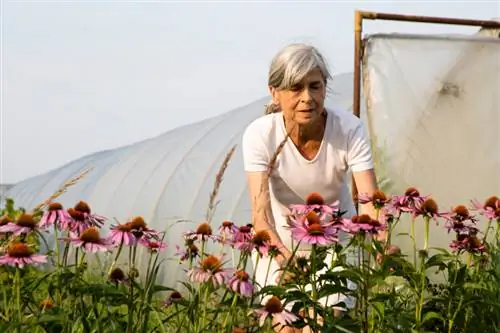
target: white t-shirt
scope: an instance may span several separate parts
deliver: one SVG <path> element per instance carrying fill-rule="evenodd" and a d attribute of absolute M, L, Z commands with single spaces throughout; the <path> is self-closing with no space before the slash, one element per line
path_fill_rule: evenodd
<path fill-rule="evenodd" d="M 304 204 L 307 196 L 312 192 L 318 192 L 329 204 L 339 199 L 342 211 L 347 211 L 346 216 L 352 216 L 356 213 L 349 187 L 348 171 L 357 172 L 372 169 L 373 165 L 370 141 L 361 120 L 350 112 L 328 109 L 324 136 L 318 152 L 314 159 L 308 160 L 302 156 L 292 141 L 288 139 L 277 159 L 270 177 L 270 201 L 277 232 L 286 247 L 292 248 L 289 230 L 285 229 L 290 204 Z M 245 171 L 250 172 L 266 172 L 270 161 L 272 157 L 286 136 L 286 132 L 282 112 L 262 116 L 250 123 L 245 130 L 242 141 L 243 158 Z"/>

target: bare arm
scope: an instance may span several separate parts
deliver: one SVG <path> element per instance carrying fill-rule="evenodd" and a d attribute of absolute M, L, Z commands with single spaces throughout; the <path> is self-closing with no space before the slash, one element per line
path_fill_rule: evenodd
<path fill-rule="evenodd" d="M 252 207 L 252 223 L 256 231 L 266 230 L 269 234 L 271 238 L 271 242 L 278 247 L 283 256 L 278 256 L 276 259 L 279 264 L 291 257 L 291 253 L 283 244 L 275 229 L 275 222 L 273 217 L 270 203 L 269 186 L 268 177 L 266 172 L 247 172 L 247 178 L 248 186 Z"/>
<path fill-rule="evenodd" d="M 366 194 L 372 196 L 378 188 L 377 182 L 376 175 L 373 169 L 357 172 L 353 172 L 353 177 L 359 194 Z M 361 204 L 360 207 L 360 214 L 366 214 L 375 219 L 379 218 L 373 205 L 370 201 L 369 203 Z M 386 236 L 386 232 L 380 233 L 376 238 L 380 240 L 385 240 Z"/>

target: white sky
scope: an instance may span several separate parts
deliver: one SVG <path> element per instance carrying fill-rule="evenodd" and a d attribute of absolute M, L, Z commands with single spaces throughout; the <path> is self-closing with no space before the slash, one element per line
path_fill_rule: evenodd
<path fill-rule="evenodd" d="M 267 95 L 266 76 L 270 59 L 285 44 L 299 41 L 313 43 L 324 53 L 334 72 L 351 72 L 353 67 L 353 18 L 355 9 L 407 14 L 480 19 L 500 18 L 500 1 L 347 1 L 311 2 L 274 1 L 218 2 L 120 1 L 18 1 L 0 0 L 2 21 L 0 143 L 0 183 L 12 183 L 50 170 L 89 153 L 121 146 L 160 134 L 173 128 L 219 114 Z M 428 33 L 474 33 L 477 28 L 381 21 L 365 21 L 364 31 L 368 33 L 385 32 Z"/>

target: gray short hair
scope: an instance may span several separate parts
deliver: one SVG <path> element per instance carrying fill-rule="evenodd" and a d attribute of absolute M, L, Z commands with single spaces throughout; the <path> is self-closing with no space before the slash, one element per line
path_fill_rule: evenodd
<path fill-rule="evenodd" d="M 326 84 L 331 77 L 327 64 L 320 52 L 314 47 L 310 45 L 299 43 L 295 43 L 287 46 L 280 51 L 273 59 L 271 63 L 268 75 L 268 85 L 278 89 L 289 89 L 293 86 L 298 83 L 311 71 L 315 69 L 320 69 Z M 280 112 L 279 106 L 270 103 L 266 105 L 265 114 Z"/>

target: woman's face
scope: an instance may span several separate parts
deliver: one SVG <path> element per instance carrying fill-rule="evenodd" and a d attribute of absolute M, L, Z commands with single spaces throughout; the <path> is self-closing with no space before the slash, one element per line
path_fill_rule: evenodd
<path fill-rule="evenodd" d="M 324 108 L 324 101 L 326 94 L 326 87 L 324 79 L 319 69 L 314 69 L 306 75 L 302 81 L 289 89 L 280 90 L 270 86 L 270 90 L 274 103 L 279 105 L 286 119 L 293 121 L 300 125 L 306 125 L 314 122 L 320 118 Z"/>

